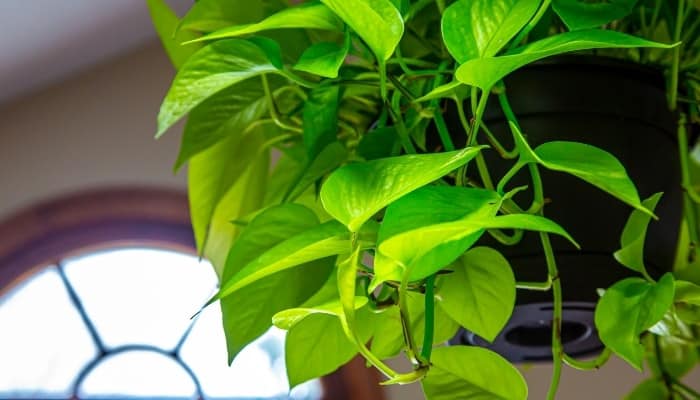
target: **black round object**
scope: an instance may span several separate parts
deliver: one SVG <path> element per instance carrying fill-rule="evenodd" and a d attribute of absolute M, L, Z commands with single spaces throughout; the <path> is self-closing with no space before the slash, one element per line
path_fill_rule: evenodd
<path fill-rule="evenodd" d="M 655 211 L 660 220 L 650 223 L 645 246 L 645 262 L 651 275 L 657 277 L 672 268 L 681 218 L 682 203 L 675 120 L 667 105 L 663 75 L 659 71 L 639 65 L 606 58 L 573 56 L 556 58 L 522 68 L 505 79 L 508 99 L 532 148 L 547 141 L 560 140 L 582 142 L 601 148 L 616 156 L 626 168 L 641 197 L 645 198 L 657 192 L 665 192 Z M 618 249 L 621 232 L 632 209 L 608 194 L 573 176 L 541 168 L 545 197 L 551 201 L 544 208 L 545 215 L 565 228 L 582 245 L 580 251 L 561 238 L 551 237 L 559 269 L 564 299 L 564 336 L 570 340 L 563 347 L 572 355 L 594 354 L 602 348 L 593 323 L 593 313 L 598 297 L 596 288 L 606 288 L 621 278 L 638 275 L 618 264 L 611 254 Z M 512 361 L 550 360 L 551 292 L 518 290 L 514 314 L 500 336 L 491 344 L 465 331 L 455 338 L 456 342 L 490 347 Z M 481 243 L 499 249 L 510 260 L 518 281 L 544 281 L 548 275 L 538 233 L 528 232 L 517 246 L 504 246 L 485 236 Z M 483 119 L 486 125 L 508 148 L 512 147 L 511 133 L 495 99 L 491 98 Z M 503 160 L 492 150 L 483 152 L 494 179 L 499 179 L 515 162 Z M 445 114 L 448 127 L 455 140 L 464 144 L 463 131 L 455 112 L 449 109 Z M 530 185 L 529 175 L 524 168 L 508 186 Z M 519 205 L 527 206 L 532 195 L 529 191 L 516 196 Z"/>

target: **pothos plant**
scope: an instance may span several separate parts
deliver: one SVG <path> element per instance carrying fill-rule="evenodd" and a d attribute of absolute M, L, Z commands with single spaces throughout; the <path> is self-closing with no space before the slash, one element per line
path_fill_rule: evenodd
<path fill-rule="evenodd" d="M 215 265 L 221 288 L 209 303 L 220 300 L 230 362 L 248 344 L 274 325 L 286 330 L 286 367 L 291 387 L 333 371 L 359 353 L 387 378 L 382 384 L 420 383 L 428 399 L 527 398 L 527 385 L 516 368 L 499 355 L 482 347 L 444 345 L 462 326 L 490 341 L 499 334 L 513 311 L 517 290 L 551 290 L 553 373 L 548 398 L 555 398 L 563 363 L 578 369 L 598 368 L 613 352 L 640 370 L 645 358 L 653 374 L 629 398 L 700 398 L 681 378 L 698 360 L 700 301 L 697 209 L 700 196 L 692 185 L 693 163 L 688 147 L 687 126 L 699 123 L 697 102 L 700 97 L 700 20 L 697 0 L 661 0 L 352 0 L 286 1 L 198 0 L 181 20 L 160 0 L 148 0 L 154 23 L 177 72 L 158 114 L 158 137 L 187 115 L 176 169 L 187 163 L 192 222 L 198 251 Z M 679 118 L 677 129 L 686 208 L 676 267 L 683 271 L 652 278 L 644 268 L 644 234 L 660 195 L 642 201 L 623 167 L 613 154 L 584 143 L 557 141 L 531 147 L 509 103 L 504 78 L 517 69 L 547 57 L 570 52 L 597 53 L 661 67 L 667 79 L 668 106 Z M 560 236 L 577 246 L 564 227 L 547 218 L 546 191 L 539 174 L 542 168 L 573 175 L 629 205 L 631 214 L 615 258 L 639 275 L 604 288 L 594 316 L 605 350 L 594 360 L 580 361 L 564 353 L 561 336 L 562 292 L 550 235 Z M 485 234 L 512 245 L 518 237 L 505 237 L 504 231 L 538 231 L 548 279 L 541 283 L 516 282 L 509 262 L 499 251 L 478 242 Z M 496 97 L 511 129 L 513 149 L 485 127 L 483 117 L 489 97 Z M 504 176 L 495 176 L 482 154 L 492 151 L 511 161 L 513 167 Z M 402 353 L 413 363 L 410 371 L 395 371 L 384 360 Z M 453 103 L 463 126 L 447 127 L 442 113 Z M 508 184 L 520 170 L 530 173 L 528 189 Z M 526 189 L 534 197 L 531 205 L 518 204 L 513 195 Z M 426 146 L 428 135 L 435 135 L 440 147 Z M 456 149 L 454 138 L 462 135 L 466 144 Z"/>

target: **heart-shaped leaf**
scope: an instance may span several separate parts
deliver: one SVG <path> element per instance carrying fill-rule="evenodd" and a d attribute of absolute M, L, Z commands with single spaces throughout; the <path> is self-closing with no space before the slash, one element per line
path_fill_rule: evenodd
<path fill-rule="evenodd" d="M 237 135 L 242 136 L 253 121 L 258 119 L 267 112 L 267 104 L 262 84 L 259 78 L 251 78 L 213 95 L 197 106 L 190 113 L 183 134 L 178 158 L 175 164 L 175 170 L 179 168 L 193 156 L 219 142 L 229 136 Z M 269 79 L 270 86 L 273 90 L 281 86 L 284 81 L 281 77 L 277 79 Z"/>
<path fill-rule="evenodd" d="M 342 315 L 343 312 L 342 305 L 338 299 L 333 301 L 312 307 L 301 307 L 288 309 L 278 312 L 272 317 L 272 321 L 275 326 L 281 329 L 288 330 L 292 328 L 304 319 L 315 314 L 324 314 L 338 317 Z M 355 311 L 365 306 L 369 302 L 366 296 L 355 296 L 354 302 L 355 306 Z"/>
<path fill-rule="evenodd" d="M 614 352 L 636 368 L 641 371 L 644 354 L 644 350 L 639 337 L 641 333 L 655 325 L 660 320 L 673 304 L 674 294 L 674 280 L 671 274 L 667 273 L 656 283 L 650 283 L 640 278 L 628 278 L 616 283 L 605 291 L 595 310 L 595 322 L 601 341 Z"/>
<path fill-rule="evenodd" d="M 304 264 L 311 261 L 347 252 L 350 250 L 350 238 L 346 229 L 340 224 L 335 221 L 331 221 L 307 230 L 291 237 L 258 256 L 243 267 L 230 279 L 223 283 L 219 291 L 210 302 L 226 297 L 246 286 L 276 273 Z"/>
<path fill-rule="evenodd" d="M 644 263 L 644 247 L 648 225 L 651 220 L 651 216 L 647 213 L 635 209 L 631 214 L 623 230 L 620 242 L 621 248 L 614 253 L 615 259 L 623 265 L 635 271 L 646 274 L 646 269 Z M 654 211 L 659 200 L 661 199 L 662 193 L 658 193 L 645 200 L 641 203 L 644 208 L 652 212 Z"/>
<path fill-rule="evenodd" d="M 669 399 L 669 394 L 668 389 L 662 380 L 655 379 L 647 379 L 635 387 L 632 392 L 625 397 L 625 400 L 648 400 Z"/>
<path fill-rule="evenodd" d="M 178 70 L 193 53 L 199 50 L 200 46 L 181 46 L 183 42 L 195 39 L 197 35 L 191 32 L 183 31 L 177 31 L 180 21 L 177 16 L 164 0 L 147 0 L 147 5 L 156 31 L 174 67 Z"/>
<path fill-rule="evenodd" d="M 301 29 L 342 30 L 343 24 L 333 12 L 329 8 L 322 4 L 301 4 L 303 5 L 284 9 L 256 23 L 231 26 L 227 27 L 193 40 L 191 42 L 239 37 L 239 36 L 248 35 L 267 30 L 297 28 Z"/>
<path fill-rule="evenodd" d="M 448 50 L 458 63 L 463 63 L 471 59 L 493 56 L 507 44 L 527 23 L 533 17 L 539 6 L 541 0 L 458 0 L 448 7 L 443 14 L 441 24 L 443 40 Z"/>
<path fill-rule="evenodd" d="M 634 208 L 651 215 L 651 212 L 642 205 L 635 187 L 631 180 L 628 176 L 624 167 L 613 155 L 599 148 L 586 144 L 574 142 L 555 141 L 545 143 L 537 147 L 534 151 L 540 164 L 549 169 L 573 175 L 593 185 L 610 194 Z"/>
<path fill-rule="evenodd" d="M 700 285 L 695 284 L 691 282 L 681 280 L 677 280 L 675 288 L 675 301 L 692 305 L 700 306 Z"/>
<path fill-rule="evenodd" d="M 338 73 L 344 62 L 349 51 L 351 42 L 349 33 L 346 33 L 344 41 L 342 45 L 331 42 L 322 42 L 314 44 L 305 50 L 297 62 L 293 67 L 294 69 L 306 72 L 328 78 L 334 78 L 338 77 Z"/>
<path fill-rule="evenodd" d="M 399 11 L 390 0 L 320 0 L 326 5 L 360 36 L 375 54 L 378 60 L 382 63 L 392 55 L 402 37 L 404 29 L 403 21 Z"/>
<path fill-rule="evenodd" d="M 485 213 L 489 215 L 495 215 L 501 202 L 501 198 L 495 191 L 483 189 L 449 186 L 427 186 L 418 189 L 400 198 L 387 207 L 379 231 L 378 242 L 382 242 L 387 239 L 400 233 L 426 226 L 458 220 L 475 213 Z"/>
<path fill-rule="evenodd" d="M 230 363 L 244 347 L 269 329 L 272 317 L 279 311 L 299 306 L 321 287 L 331 273 L 333 265 L 332 258 L 308 263 L 299 267 L 278 273 L 241 289 L 236 296 L 229 296 L 221 300 L 221 307 Z M 269 208 L 252 219 L 234 243 L 229 253 L 221 281 L 226 281 L 236 274 L 245 265 L 261 254 L 288 238 L 318 225 L 318 219 L 312 211 L 300 205 L 287 203 Z"/>
<path fill-rule="evenodd" d="M 509 263 L 498 251 L 487 247 L 476 247 L 468 251 L 451 266 L 453 273 L 441 277 L 436 292 L 442 300 L 437 304 L 462 326 L 477 334 L 488 341 L 493 341 L 505 325 L 511 316 L 515 301 L 516 288 L 514 275 Z"/>
<path fill-rule="evenodd" d="M 578 0 L 553 0 L 552 7 L 557 14 L 571 31 L 584 29 L 595 28 L 624 17 L 630 14 L 638 0 L 600 0 L 595 2 Z"/>
<path fill-rule="evenodd" d="M 270 54 L 270 51 L 250 41 L 239 39 L 233 39 L 215 42 L 203 48 L 190 57 L 177 74 L 161 106 L 158 118 L 158 130 L 156 137 L 160 136 L 171 126 L 195 107 L 211 96 L 228 87 L 251 77 L 267 73 L 279 71 L 281 67 L 277 60 L 282 57 L 278 54 Z"/>
<path fill-rule="evenodd" d="M 337 317 L 325 314 L 315 314 L 306 318 L 291 328 L 287 334 L 285 342 L 285 365 L 290 388 L 309 380 L 329 374 L 350 361 L 357 353 L 357 347 L 347 338 Z M 374 315 L 368 311 L 357 313 L 359 336 L 364 343 L 372 336 Z"/>
<path fill-rule="evenodd" d="M 265 179 L 265 175 L 252 177 L 246 176 L 252 162 L 262 158 L 262 162 L 269 160 L 263 148 L 266 135 L 274 135 L 278 133 L 277 129 L 268 125 L 259 128 L 247 135 L 233 135 L 228 137 L 191 158 L 188 173 L 188 192 L 192 225 L 199 254 L 203 253 L 212 229 L 217 224 L 225 230 L 235 229 L 229 222 L 254 210 L 256 206 L 239 198 L 232 202 L 225 202 L 218 212 L 220 219 L 216 219 L 217 207 L 223 203 L 222 201 L 235 186 L 244 185 L 247 179 Z M 217 266 L 219 260 L 222 268 L 229 250 L 230 243 L 226 242 L 216 252 L 221 254 L 213 261 Z M 257 188 L 250 191 L 251 195 L 260 192 L 265 192 Z M 264 188 L 264 185 L 256 184 L 256 187 Z M 241 192 L 240 197 L 248 197 Z M 245 190 L 239 187 L 235 190 Z M 212 254 L 206 254 L 211 259 Z"/>
<path fill-rule="evenodd" d="M 391 274 L 387 273 L 377 274 L 373 283 L 375 286 L 383 280 L 389 280 L 398 272 L 402 275 L 408 271 L 410 281 L 416 281 L 432 275 L 453 262 L 478 240 L 486 229 L 519 229 L 539 231 L 556 234 L 564 237 L 577 246 L 575 242 L 565 230 L 551 220 L 538 216 L 526 214 L 515 214 L 499 216 L 488 215 L 487 213 L 477 213 L 456 221 L 427 226 L 401 233 L 391 237 L 380 243 L 378 250 L 385 256 L 396 261 L 396 266 L 401 269 Z"/>
<path fill-rule="evenodd" d="M 355 232 L 377 212 L 402 196 L 439 178 L 468 162 L 480 151 L 481 147 L 471 147 L 458 151 L 419 155 L 407 155 L 355 163 L 343 166 L 330 175 L 321 190 L 321 200 L 327 212 Z"/>
<path fill-rule="evenodd" d="M 506 76 L 517 69 L 525 65 L 550 56 L 574 51 L 604 48 L 630 48 L 639 47 L 662 48 L 672 48 L 678 44 L 663 44 L 643 39 L 618 32 L 603 30 L 580 30 L 582 31 L 567 32 L 546 38 L 512 50 L 502 56 L 471 59 L 460 66 L 456 72 L 457 79 L 465 84 L 475 86 L 485 90 L 489 89 Z"/>
<path fill-rule="evenodd" d="M 492 351 L 479 347 L 457 346 L 451 346 L 434 349 L 431 360 L 432 366 L 422 384 L 427 400 L 493 399 L 506 400 L 527 400 L 528 391 L 526 382 L 517 369 L 505 359 Z"/>
<path fill-rule="evenodd" d="M 337 141 L 338 123 L 339 86 L 335 85 L 322 86 L 311 91 L 307 100 L 305 101 L 303 109 L 303 138 L 304 144 L 307 154 L 308 160 L 314 160 L 323 149 L 333 142 Z"/>
<path fill-rule="evenodd" d="M 180 29 L 186 29 L 201 32 L 211 32 L 216 30 L 234 25 L 253 23 L 262 19 L 265 15 L 269 15 L 275 12 L 285 5 L 281 2 L 273 1 L 265 1 L 251 2 L 247 0 L 199 0 L 194 2 L 186 14 L 182 19 Z"/>

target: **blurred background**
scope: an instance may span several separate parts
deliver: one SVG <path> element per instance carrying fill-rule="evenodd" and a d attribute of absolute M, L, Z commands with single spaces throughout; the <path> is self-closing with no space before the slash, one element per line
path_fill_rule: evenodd
<path fill-rule="evenodd" d="M 174 73 L 150 23 L 146 0 L 1 0 L 0 5 L 0 398 L 58 398 L 125 397 L 275 399 L 288 398 L 283 366 L 283 334 L 273 331 L 257 342 L 230 368 L 226 366 L 225 347 L 215 306 L 195 320 L 189 319 L 215 289 L 215 276 L 208 265 L 192 255 L 187 220 L 186 171 L 171 172 L 179 144 L 179 132 L 171 131 L 158 141 L 153 139 L 157 111 Z M 565 367 L 559 399 L 621 399 L 645 376 L 615 359 L 597 372 L 577 372 Z M 312 382 L 291 392 L 292 399 L 361 398 L 413 399 L 421 399 L 419 386 L 390 387 L 384 392 L 358 392 L 360 386 L 378 378 L 356 363 L 357 367 L 324 382 Z M 530 385 L 531 399 L 544 399 L 551 369 L 543 364 L 520 366 Z M 169 3 L 182 15 L 192 1 L 174 0 Z M 700 382 L 698 370 L 686 382 Z"/>

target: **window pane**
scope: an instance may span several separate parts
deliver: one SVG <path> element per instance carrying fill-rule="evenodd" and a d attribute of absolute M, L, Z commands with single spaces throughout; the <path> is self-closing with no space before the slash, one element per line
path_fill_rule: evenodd
<path fill-rule="evenodd" d="M 189 325 L 190 319 L 215 292 L 217 279 L 209 263 L 200 263 L 196 257 L 168 251 L 149 249 L 126 249 L 101 252 L 65 262 L 65 271 L 70 281 L 75 288 L 106 347 L 110 348 L 135 343 L 152 345 L 167 350 L 174 348 Z"/>
<path fill-rule="evenodd" d="M 160 354 L 144 351 L 129 351 L 106 357 L 89 373 L 79 389 L 79 397 L 84 398 L 124 398 L 129 396 L 145 398 L 191 398 L 196 397 L 196 386 L 186 370 L 170 357 Z"/>
<path fill-rule="evenodd" d="M 96 349 L 80 316 L 71 301 L 56 268 L 52 267 L 39 272 L 4 296 L 0 300 L 0 397 L 28 397 L 32 398 L 71 397 L 73 381 L 85 364 L 96 356 Z"/>
<path fill-rule="evenodd" d="M 184 362 L 190 365 L 200 381 L 206 397 L 231 398 L 266 398 L 285 399 L 289 398 L 303 400 L 319 399 L 321 395 L 321 386 L 319 381 L 315 380 L 299 386 L 288 396 L 288 386 L 284 362 L 284 331 L 273 328 L 260 338 L 244 349 L 238 356 L 231 367 L 227 366 L 226 344 L 221 322 L 221 314 L 219 303 L 214 303 L 201 313 L 181 351 L 181 356 Z"/>

